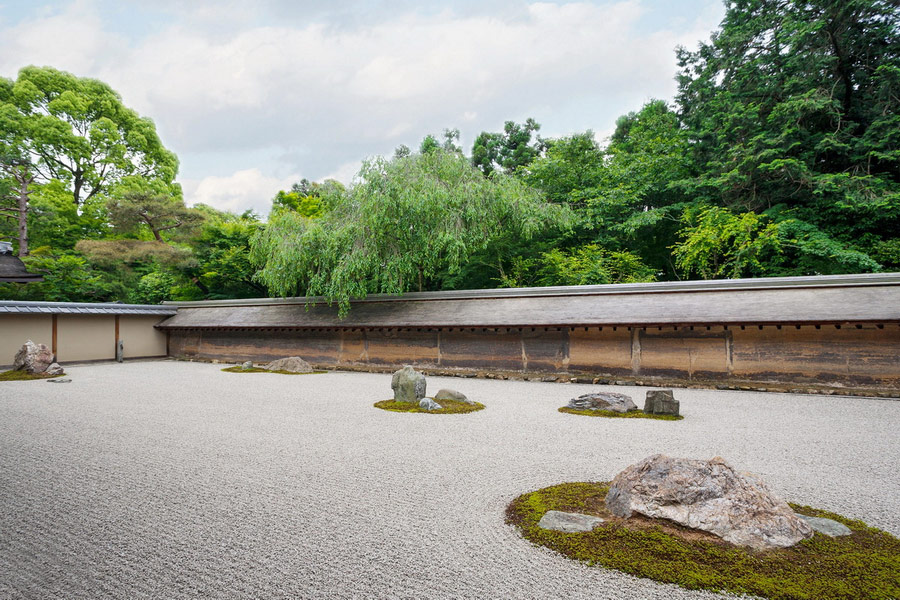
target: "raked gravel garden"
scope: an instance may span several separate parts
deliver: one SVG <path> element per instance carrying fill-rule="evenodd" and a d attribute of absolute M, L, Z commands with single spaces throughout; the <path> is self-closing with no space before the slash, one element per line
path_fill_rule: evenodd
<path fill-rule="evenodd" d="M 831 511 L 900 536 L 900 402 L 895 400 L 712 390 L 675 390 L 683 421 L 587 418 L 557 411 L 573 397 L 599 390 L 630 394 L 640 406 L 648 388 L 428 377 L 429 394 L 443 387 L 456 389 L 486 408 L 469 414 L 428 415 L 377 410 L 372 404 L 392 397 L 390 374 L 332 372 L 299 377 L 221 372 L 222 365 L 168 361 L 66 366 L 69 383 L 53 385 L 43 381 L 0 381 L 0 598 L 634 598 L 713 598 L 733 596 L 689 590 L 586 565 L 526 541 L 504 518 L 510 501 L 526 492 L 569 481 L 608 481 L 627 466 L 655 453 L 701 459 L 722 456 L 737 468 L 758 474 L 784 500 Z"/>

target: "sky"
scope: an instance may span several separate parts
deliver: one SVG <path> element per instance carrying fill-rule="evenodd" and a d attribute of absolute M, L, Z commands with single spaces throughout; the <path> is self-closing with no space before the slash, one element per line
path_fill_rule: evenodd
<path fill-rule="evenodd" d="M 509 0 L 369 0 L 218 0 L 0 0 L 0 76 L 14 79 L 19 69 L 27 65 L 47 66 L 104 81 L 121 94 L 125 105 L 154 121 L 164 145 L 180 158 L 179 180 L 188 205 L 200 202 L 239 213 L 249 209 L 266 216 L 275 193 L 304 178 L 317 182 L 330 177 L 349 185 L 365 157 L 391 154 L 400 143 L 416 149 L 424 136 L 458 127 L 466 154 L 480 131 L 500 131 L 507 120 L 522 122 L 530 116 L 540 123 L 542 137 L 558 137 L 592 129 L 600 142 L 612 133 L 617 118 L 656 98 L 671 101 L 675 92 L 676 46 L 695 48 L 717 27 L 724 13 L 721 0 L 621 0 L 529 2 Z"/>

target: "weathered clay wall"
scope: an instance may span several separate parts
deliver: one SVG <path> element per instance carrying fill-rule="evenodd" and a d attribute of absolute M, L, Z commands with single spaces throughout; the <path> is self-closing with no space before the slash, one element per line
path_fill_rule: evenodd
<path fill-rule="evenodd" d="M 805 326 L 613 327 L 315 329 L 170 330 L 170 356 L 237 362 L 247 360 L 259 362 L 296 354 L 321 367 L 392 369 L 407 363 L 431 369 L 583 375 L 690 381 L 734 381 L 768 383 L 799 383 L 900 389 L 900 323 Z"/>

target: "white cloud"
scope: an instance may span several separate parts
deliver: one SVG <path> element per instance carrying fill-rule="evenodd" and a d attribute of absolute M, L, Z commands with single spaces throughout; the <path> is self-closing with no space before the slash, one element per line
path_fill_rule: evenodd
<path fill-rule="evenodd" d="M 100 17 L 100 7 L 78 0 L 60 12 L 0 31 L 5 50 L 0 57 L 0 73 L 11 77 L 23 64 L 46 64 L 104 80 L 123 94 L 126 104 L 155 120 L 165 143 L 181 157 L 183 185 L 190 180 L 233 208 L 261 207 L 247 195 L 243 201 L 224 194 L 226 183 L 252 179 L 284 182 L 286 173 L 302 173 L 313 180 L 334 175 L 347 183 L 363 157 L 392 151 L 400 143 L 416 148 L 423 135 L 459 126 L 464 149 L 481 130 L 499 130 L 504 120 L 536 117 L 545 137 L 587 130 L 608 131 L 617 117 L 653 97 L 670 98 L 674 91 L 675 45 L 692 46 L 715 26 L 719 12 L 700 13 L 695 23 L 649 33 L 640 25 L 649 8 L 639 0 L 612 2 L 531 3 L 497 2 L 497 7 L 473 9 L 467 4 L 430 12 L 409 1 L 373 20 L 347 21 L 348 7 L 336 8 L 331 22 L 325 9 L 316 9 L 312 22 L 296 18 L 261 20 L 241 2 L 229 2 L 220 10 L 214 3 L 165 4 L 176 19 L 139 38 L 125 38 Z M 274 0 L 266 6 L 289 10 Z"/>
<path fill-rule="evenodd" d="M 266 176 L 257 167 L 236 172 L 227 177 L 210 176 L 198 181 L 186 181 L 183 185 L 185 200 L 188 205 L 203 203 L 218 209 L 239 213 L 251 208 L 262 216 L 266 215 L 271 207 L 271 200 L 279 190 L 288 190 L 294 182 L 301 180 L 298 174 L 282 178 Z"/>

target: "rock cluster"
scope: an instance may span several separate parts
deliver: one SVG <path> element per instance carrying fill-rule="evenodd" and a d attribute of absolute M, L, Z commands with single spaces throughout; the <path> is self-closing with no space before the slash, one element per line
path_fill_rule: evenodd
<path fill-rule="evenodd" d="M 391 386 L 394 392 L 394 400 L 398 402 L 416 403 L 422 409 L 431 411 L 443 408 L 437 401 L 448 400 L 463 402 L 474 406 L 475 402 L 470 400 L 463 394 L 454 390 L 442 389 L 435 394 L 434 398 L 426 397 L 426 380 L 424 375 L 409 365 L 407 365 L 393 374 Z"/>
<path fill-rule="evenodd" d="M 15 354 L 13 366 L 14 370 L 22 370 L 34 374 L 61 375 L 65 372 L 62 367 L 54 361 L 55 356 L 50 348 L 43 344 L 35 344 L 32 340 L 27 340 L 20 350 Z"/>
<path fill-rule="evenodd" d="M 263 367 L 264 369 L 272 371 L 287 371 L 293 373 L 309 373 L 313 372 L 313 368 L 308 362 L 301 358 L 296 356 L 274 360 Z"/>
<path fill-rule="evenodd" d="M 622 413 L 637 410 L 637 407 L 629 396 L 624 394 L 609 392 L 596 392 L 579 396 L 570 400 L 567 406 L 572 409 L 589 410 L 604 410 Z"/>
<path fill-rule="evenodd" d="M 635 512 L 649 517 L 666 519 L 690 528 L 706 531 L 734 544 L 761 550 L 791 546 L 813 535 L 813 529 L 807 522 L 799 518 L 787 504 L 771 492 L 763 481 L 750 474 L 736 472 L 724 459 L 717 457 L 707 461 L 675 458 L 657 454 L 628 467 L 615 477 L 606 498 L 606 507 L 616 516 L 628 518 Z"/>

